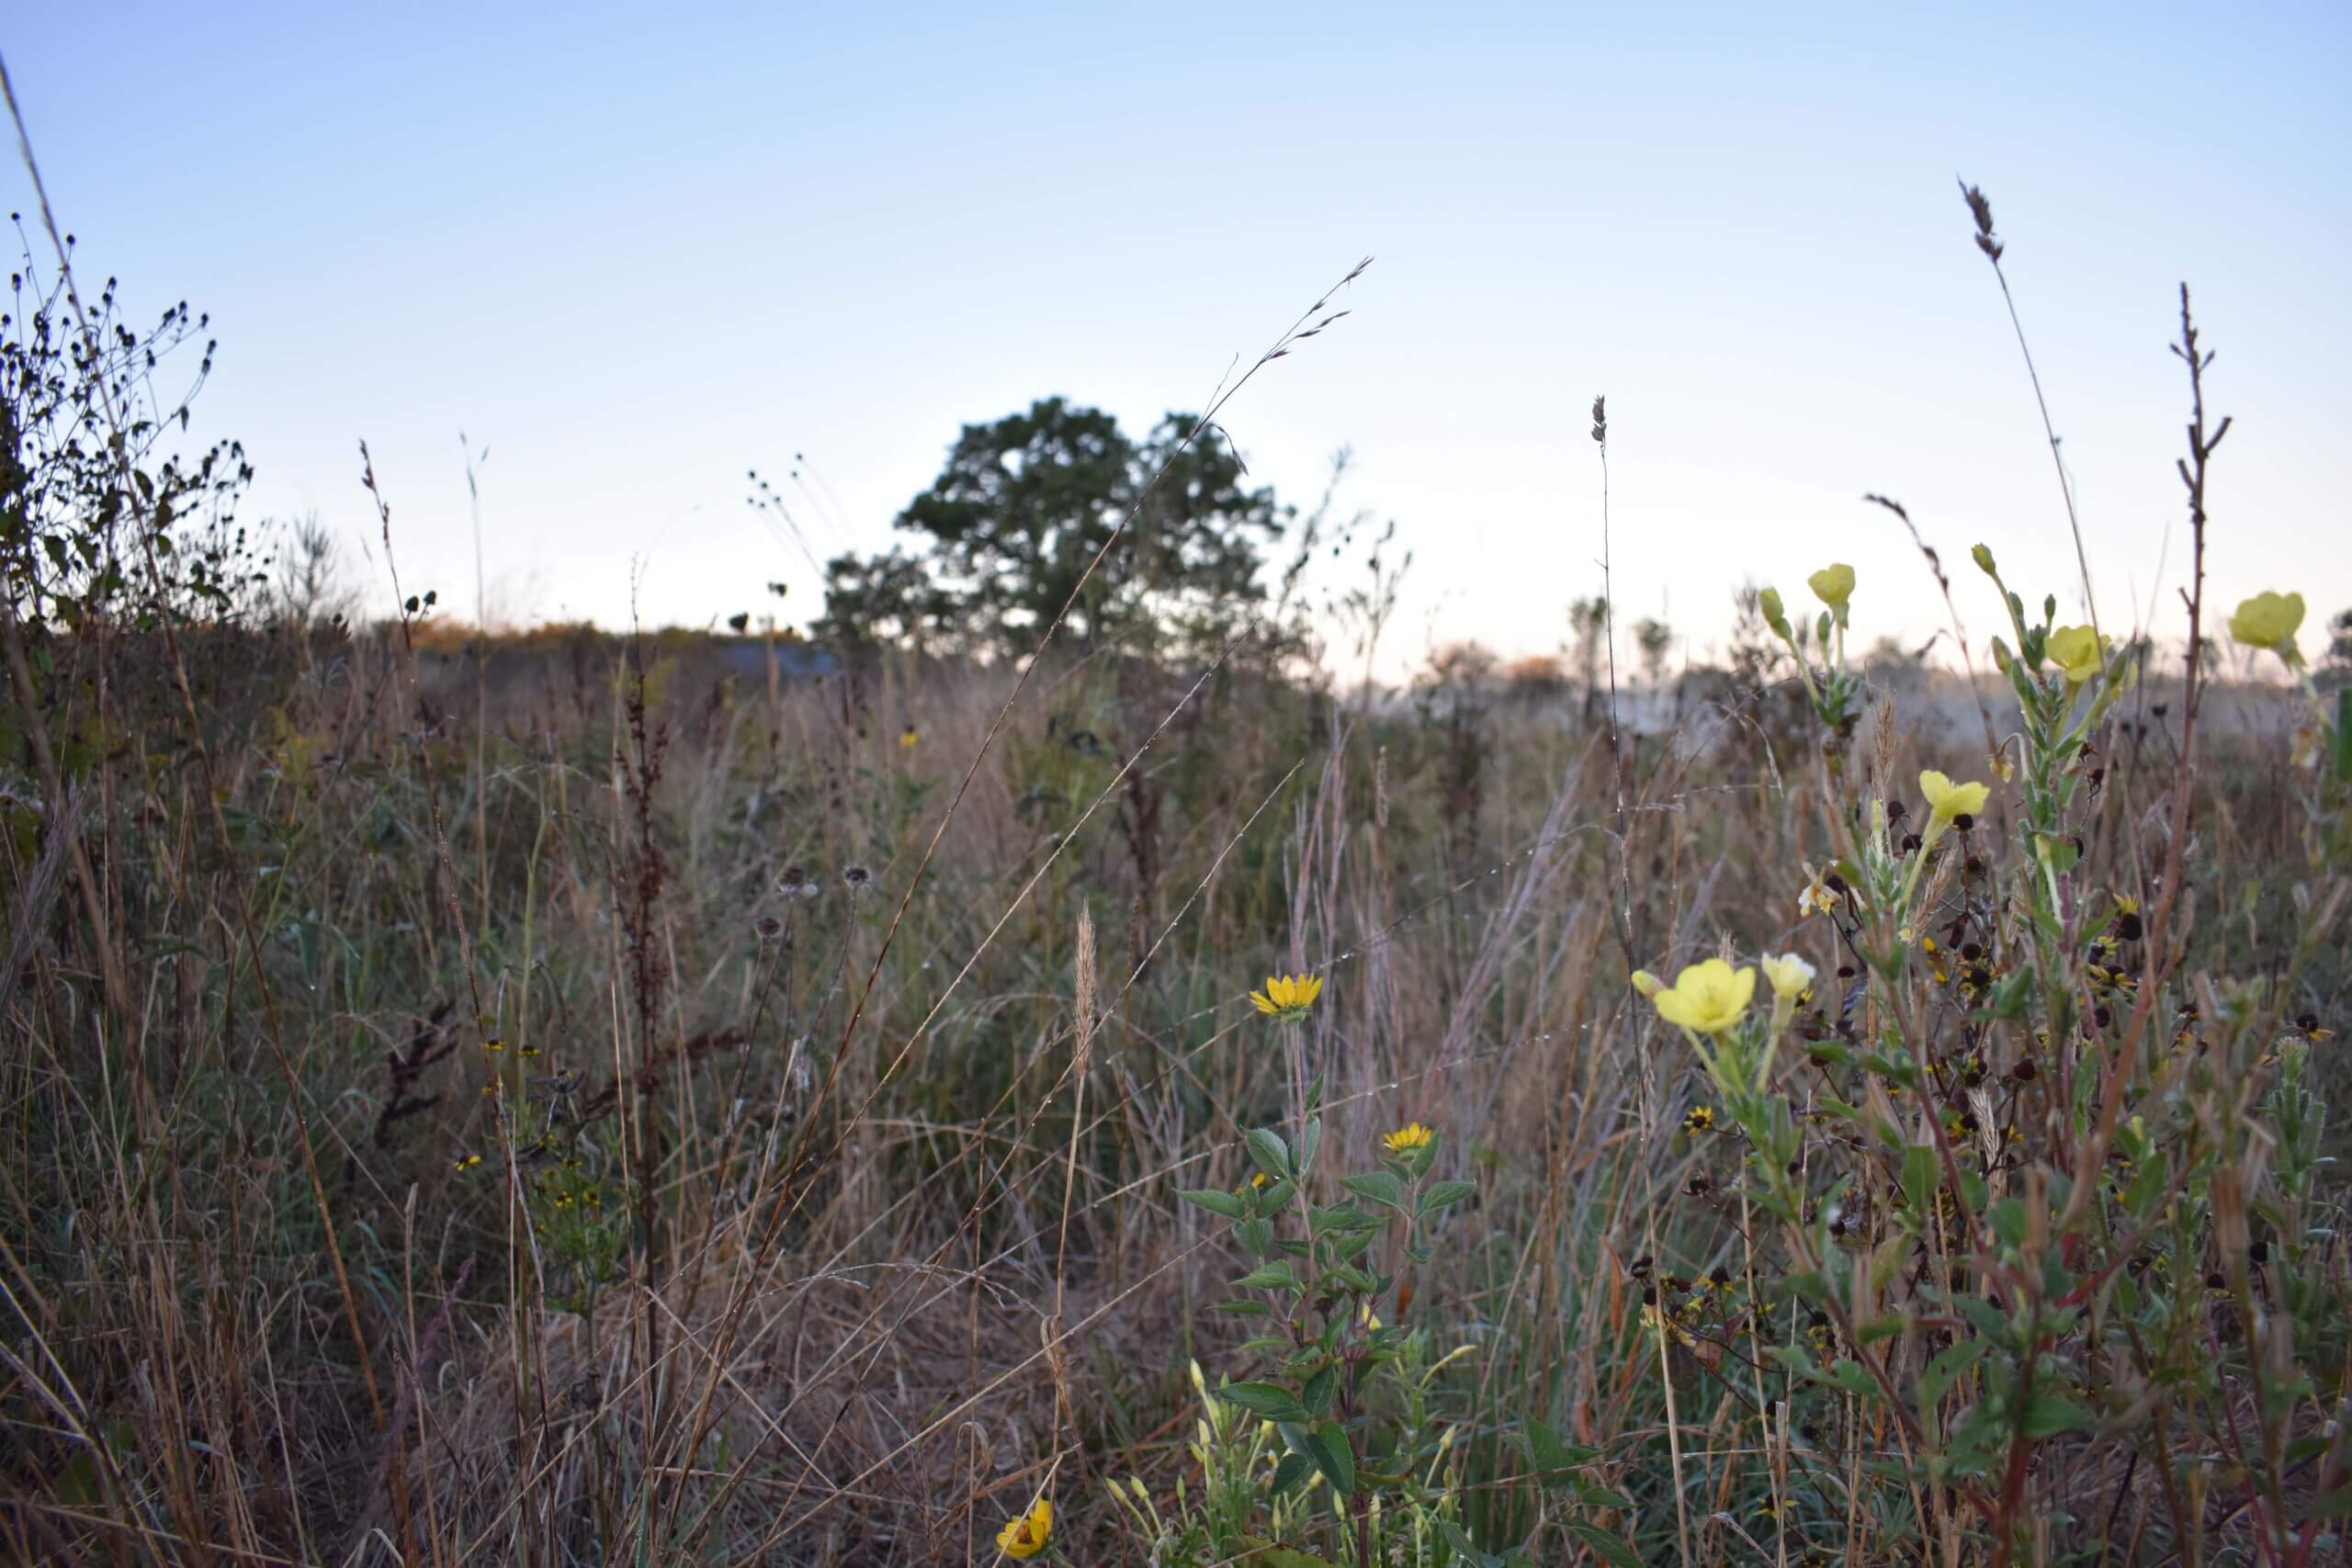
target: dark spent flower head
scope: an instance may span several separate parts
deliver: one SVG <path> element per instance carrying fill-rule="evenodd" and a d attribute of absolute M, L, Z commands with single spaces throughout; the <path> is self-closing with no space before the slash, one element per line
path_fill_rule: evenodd
<path fill-rule="evenodd" d="M 854 863 L 844 869 L 842 875 L 844 883 L 853 889 L 862 891 L 872 884 L 872 872 L 863 864 Z"/>

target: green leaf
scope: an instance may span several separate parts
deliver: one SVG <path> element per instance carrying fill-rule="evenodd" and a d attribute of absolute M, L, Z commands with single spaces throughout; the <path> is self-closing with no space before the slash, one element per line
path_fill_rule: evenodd
<path fill-rule="evenodd" d="M 1295 1174 L 1290 1168 L 1288 1147 L 1280 1135 L 1268 1129 L 1250 1129 L 1245 1135 L 1245 1144 L 1253 1160 L 1272 1181 L 1292 1179 Z"/>
<path fill-rule="evenodd" d="M 1934 1200 L 1941 1173 L 1939 1154 L 1932 1145 L 1909 1145 L 1905 1151 L 1902 1173 L 1902 1189 L 1906 1201 L 1918 1224 L 1924 1229 L 1931 1223 Z"/>
<path fill-rule="evenodd" d="M 1245 1217 L 1248 1209 L 1242 1200 L 1235 1194 L 1213 1190 L 1180 1190 L 1176 1194 L 1179 1199 L 1227 1219 L 1238 1221 Z"/>
<path fill-rule="evenodd" d="M 2023 1428 L 2026 1436 L 2037 1438 L 2045 1438 L 2068 1430 L 2089 1427 L 2097 1423 L 2095 1413 L 2075 1402 L 2054 1394 L 2042 1393 L 2034 1396 L 2024 1416 Z"/>
<path fill-rule="evenodd" d="M 1306 1420 L 1306 1413 L 1292 1392 L 1273 1383 L 1245 1382 L 1227 1385 L 1216 1391 L 1216 1396 L 1266 1419 L 1280 1422 L 1300 1422 Z"/>
<path fill-rule="evenodd" d="M 1396 1176 L 1384 1169 L 1341 1178 L 1340 1186 L 1349 1191 L 1402 1213 L 1408 1212 L 1405 1190 Z"/>
<path fill-rule="evenodd" d="M 2124 1201 L 2126 1207 L 2136 1218 L 2146 1220 L 2157 1201 L 2167 1191 L 2169 1178 L 2166 1160 L 2160 1152 L 2143 1161 L 2125 1194 Z"/>
<path fill-rule="evenodd" d="M 1236 1287 L 1245 1289 L 1295 1289 L 1299 1282 L 1292 1265 L 1285 1259 L 1277 1258 L 1263 1265 L 1235 1281 Z"/>
<path fill-rule="evenodd" d="M 2310 1505 L 2306 1512 L 2311 1517 L 2340 1517 L 2352 1513 L 2352 1483 L 2348 1483 L 2327 1494 Z"/>
<path fill-rule="evenodd" d="M 1623 1568 L 1643 1568 L 1641 1560 L 1631 1546 L 1621 1538 L 1588 1521 L 1570 1519 L 1562 1522 L 1566 1530 L 1602 1558 Z"/>
<path fill-rule="evenodd" d="M 1336 1397 L 1337 1382 L 1337 1368 L 1327 1365 L 1307 1381 L 1302 1391 L 1301 1404 L 1310 1416 L 1320 1417 L 1329 1414 Z"/>
<path fill-rule="evenodd" d="M 1343 1500 L 1352 1496 L 1355 1478 L 1353 1460 L 1345 1429 L 1337 1421 L 1327 1421 L 1305 1433 L 1305 1446 L 1309 1456 L 1329 1483 L 1336 1496 Z"/>
<path fill-rule="evenodd" d="M 1462 1529 L 1451 1520 L 1440 1518 L 1435 1521 L 1438 1530 L 1455 1553 L 1479 1568 L 1500 1568 L 1503 1559 L 1482 1551 Z"/>
<path fill-rule="evenodd" d="M 1277 1465 L 1270 1484 L 1271 1495 L 1278 1498 L 1295 1486 L 1313 1469 L 1312 1461 L 1302 1453 L 1293 1452 L 1284 1454 Z"/>
<path fill-rule="evenodd" d="M 1958 1379 L 1984 1355 L 1987 1348 L 1985 1340 L 1972 1339 L 1959 1342 L 1939 1352 L 1922 1371 L 1918 1379 L 1919 1403 L 1923 1411 L 1932 1409 Z"/>
<path fill-rule="evenodd" d="M 1303 1134 L 1295 1175 L 1303 1180 L 1312 1168 L 1321 1140 L 1322 1123 L 1317 1116 L 1308 1121 Z"/>
<path fill-rule="evenodd" d="M 1574 1470 L 1589 1463 L 1599 1455 L 1597 1450 L 1568 1445 L 1544 1422 L 1529 1416 L 1523 1422 L 1527 1446 L 1526 1452 L 1539 1472 L 1544 1472 Z"/>
<path fill-rule="evenodd" d="M 1234 1228 L 1236 1236 L 1252 1256 L 1262 1258 L 1272 1249 L 1274 1238 L 1272 1222 L 1262 1218 L 1252 1218 L 1237 1223 Z"/>
<path fill-rule="evenodd" d="M 1462 1180 L 1449 1180 L 1433 1184 L 1423 1194 L 1420 1201 L 1420 1213 L 1424 1215 L 1433 1214 L 1460 1202 L 1476 1194 L 1477 1190 L 1475 1183 Z"/>

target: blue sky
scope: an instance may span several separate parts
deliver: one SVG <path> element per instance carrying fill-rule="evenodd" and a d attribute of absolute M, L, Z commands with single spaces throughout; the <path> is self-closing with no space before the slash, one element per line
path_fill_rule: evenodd
<path fill-rule="evenodd" d="M 88 268 L 119 275 L 135 318 L 182 297 L 210 311 L 222 345 L 198 431 L 241 435 L 256 463 L 255 513 L 317 512 L 357 544 L 374 533 L 355 450 L 364 435 L 393 505 L 403 581 L 470 607 L 474 561 L 458 431 L 490 450 L 481 474 L 492 604 L 516 618 L 630 614 L 654 621 L 700 623 L 750 607 L 772 577 L 813 614 L 815 574 L 744 506 L 746 468 L 783 475 L 804 452 L 840 503 L 838 519 L 787 487 L 815 553 L 878 547 L 963 424 L 1059 391 L 1141 424 L 1204 396 L 1363 254 L 1379 258 L 1344 300 L 1356 313 L 1247 388 L 1226 422 L 1258 475 L 1305 502 L 1342 442 L 1359 459 L 1348 499 L 1394 519 L 1416 556 L 1391 655 L 1473 634 L 1512 652 L 1554 648 L 1568 599 L 1598 588 L 1599 480 L 1584 413 L 1595 391 L 1610 395 L 1617 595 L 1627 615 L 1665 612 L 1703 647 L 1743 577 L 1786 586 L 1833 557 L 1859 568 L 1858 631 L 1924 636 L 1941 612 L 1901 531 L 1859 502 L 1866 490 L 1899 496 L 1954 564 L 1982 538 L 2017 581 L 2072 596 L 2073 554 L 2034 407 L 1991 273 L 1971 245 L 1955 174 L 1987 190 L 2081 503 L 2106 621 L 2171 596 L 2188 555 L 2174 461 L 2187 399 L 2168 343 L 2178 280 L 2190 281 L 2216 362 L 2212 400 L 2238 420 L 2215 471 L 2211 573 L 2217 596 L 2300 586 L 2318 618 L 2352 603 L 2348 254 L 2352 254 L 2352 11 L 2343 6 L 1611 7 L 976 7 L 111 6 L 102 32 L 85 6 L 28 0 L 0 34 L 53 197 Z M 1996 601 L 1955 570 L 1972 632 L 1994 629 Z"/>

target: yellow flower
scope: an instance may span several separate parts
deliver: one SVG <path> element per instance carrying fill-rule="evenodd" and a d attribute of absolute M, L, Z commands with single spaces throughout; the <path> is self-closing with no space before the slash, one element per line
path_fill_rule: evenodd
<path fill-rule="evenodd" d="M 2102 666 L 2102 652 L 2098 637 L 2094 628 L 2087 626 L 2057 627 L 2048 635 L 2044 650 L 2061 669 L 2069 685 L 2080 685 L 2099 673 Z"/>
<path fill-rule="evenodd" d="M 1777 998 L 1793 1002 L 1802 998 L 1809 989 L 1816 972 L 1810 964 L 1795 953 L 1786 953 L 1776 957 L 1767 956 L 1761 960 L 1761 967 Z"/>
<path fill-rule="evenodd" d="M 1931 818 L 1924 836 L 1925 842 L 1933 842 L 1962 816 L 1973 817 L 1983 810 L 1989 795 L 1989 787 L 1982 783 L 1955 784 L 1940 772 L 1927 769 L 1919 776 L 1920 788 L 1931 809 Z"/>
<path fill-rule="evenodd" d="M 1251 992 L 1250 1000 L 1260 1012 L 1283 1022 L 1295 1021 L 1305 1016 L 1323 989 L 1323 981 L 1319 976 L 1306 975 L 1294 976 L 1268 976 L 1263 992 Z"/>
<path fill-rule="evenodd" d="M 910 723 L 903 730 L 899 739 L 899 744 L 901 750 L 911 750 L 917 747 L 921 741 L 920 731 Z"/>
<path fill-rule="evenodd" d="M 1697 1033 L 1721 1034 L 1737 1024 L 1753 996 L 1757 976 L 1752 966 L 1735 971 L 1724 959 L 1713 958 L 1682 968 L 1672 989 L 1661 989 L 1651 999 L 1665 1021 Z"/>
<path fill-rule="evenodd" d="M 1798 904 L 1800 918 L 1829 913 L 1835 908 L 1835 897 L 1822 875 L 1815 872 L 1800 894 Z"/>
<path fill-rule="evenodd" d="M 1856 573 L 1849 564 L 1838 563 L 1812 574 L 1808 579 L 1808 585 L 1818 599 L 1830 609 L 1841 626 L 1846 623 L 1849 599 L 1856 584 Z"/>
<path fill-rule="evenodd" d="M 1053 1519 L 1053 1508 L 1049 1500 L 1041 1497 L 1026 1514 L 1006 1523 L 997 1538 L 999 1547 L 1007 1555 L 1015 1559 L 1027 1559 L 1035 1555 L 1045 1548 L 1050 1535 Z"/>
<path fill-rule="evenodd" d="M 1644 998 L 1654 998 L 1664 987 L 1656 976 L 1645 970 L 1635 970 L 1631 976 L 1631 984 Z"/>
<path fill-rule="evenodd" d="M 2294 639 L 2305 614 L 2304 599 L 2298 592 L 2283 595 L 2267 590 L 2241 603 L 2229 620 L 2231 636 L 2242 645 L 2274 651 L 2291 665 L 2300 663 L 2300 653 Z"/>
<path fill-rule="evenodd" d="M 1682 1121 L 1686 1130 L 1695 1134 L 1704 1133 L 1713 1129 L 1715 1123 L 1715 1116 L 1712 1108 L 1704 1105 L 1692 1108 Z"/>
<path fill-rule="evenodd" d="M 1414 1122 L 1384 1136 L 1383 1142 L 1391 1153 L 1400 1155 L 1424 1148 L 1432 1143 L 1435 1134 L 1432 1129 L 1418 1122 Z"/>

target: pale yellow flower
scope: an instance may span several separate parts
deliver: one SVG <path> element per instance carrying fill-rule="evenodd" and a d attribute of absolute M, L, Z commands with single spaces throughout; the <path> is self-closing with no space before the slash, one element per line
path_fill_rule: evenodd
<path fill-rule="evenodd" d="M 1849 600 L 1856 584 L 1856 575 L 1853 568 L 1843 563 L 1836 563 L 1809 576 L 1808 585 L 1818 599 L 1830 609 L 1841 627 L 1846 624 Z"/>
<path fill-rule="evenodd" d="M 1645 970 L 1634 970 L 1630 978 L 1634 987 L 1644 998 L 1654 998 L 1664 987 L 1662 982 L 1654 975 Z"/>
<path fill-rule="evenodd" d="M 1989 787 L 1982 783 L 1955 784 L 1940 772 L 1927 769 L 1919 776 L 1919 786 L 1932 812 L 1924 840 L 1932 843 L 1961 817 L 1973 817 L 1982 811 L 1989 796 Z"/>
<path fill-rule="evenodd" d="M 1652 999 L 1662 1018 L 1695 1033 L 1722 1034 L 1736 1025 L 1753 996 L 1758 976 L 1753 966 L 1735 970 L 1722 958 L 1713 958 L 1682 968 L 1672 989 L 1660 989 Z"/>
<path fill-rule="evenodd" d="M 1005 1555 L 1017 1559 L 1029 1559 L 1044 1550 L 1050 1536 L 1053 1520 L 1053 1508 L 1049 1500 L 1041 1497 L 1028 1512 L 1006 1524 L 997 1538 L 999 1547 Z"/>
<path fill-rule="evenodd" d="M 1815 974 L 1815 967 L 1796 953 L 1785 953 L 1778 956 L 1766 956 L 1760 962 L 1760 966 L 1776 997 L 1792 1002 L 1800 999 L 1808 992 Z"/>
<path fill-rule="evenodd" d="M 2300 663 L 2301 655 L 2294 640 L 2306 611 L 2303 597 L 2299 592 L 2283 595 L 2267 590 L 2241 603 L 2229 620 L 2231 637 L 2243 645 L 2274 651 L 2292 666 Z"/>
<path fill-rule="evenodd" d="M 2045 652 L 2060 668 L 2070 686 L 2082 684 L 2098 674 L 2102 667 L 2102 651 L 2098 636 L 2093 627 L 2086 626 L 2058 627 L 2050 633 L 2045 643 Z"/>
<path fill-rule="evenodd" d="M 1319 976 L 1306 975 L 1292 976 L 1268 976 L 1263 991 L 1251 993 L 1250 1000 L 1260 1012 L 1283 1022 L 1295 1021 L 1305 1016 L 1321 992 L 1324 983 Z"/>
<path fill-rule="evenodd" d="M 1385 1135 L 1382 1141 L 1392 1154 L 1401 1155 L 1427 1147 L 1435 1138 L 1434 1129 L 1415 1122 Z"/>

